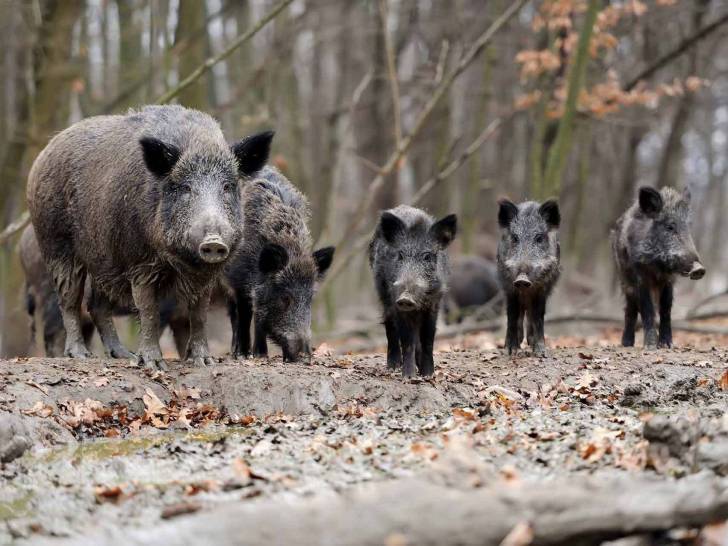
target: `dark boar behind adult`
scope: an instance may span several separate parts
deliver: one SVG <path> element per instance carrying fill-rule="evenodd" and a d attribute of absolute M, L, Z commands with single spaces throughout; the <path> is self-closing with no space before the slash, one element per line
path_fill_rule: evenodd
<path fill-rule="evenodd" d="M 307 224 L 310 214 L 308 201 L 282 174 L 272 167 L 266 167 L 242 191 L 244 221 L 243 242 L 226 271 L 227 280 L 233 291 L 233 301 L 230 311 L 233 333 L 232 353 L 234 357 L 250 355 L 250 322 L 254 322 L 254 355 L 267 356 L 267 337 L 282 348 L 284 361 L 296 361 L 301 354 L 311 356 L 311 307 L 316 285 L 323 277 L 332 262 L 334 247 L 327 247 L 312 251 L 312 240 Z"/>
<path fill-rule="evenodd" d="M 404 205 L 382 212 L 369 249 L 369 260 L 374 276 L 375 284 L 383 309 L 385 330 L 388 343 L 387 364 L 390 369 L 402 368 L 404 377 L 413 377 L 417 371 L 425 377 L 434 374 L 433 345 L 440 302 L 447 289 L 449 265 L 446 249 L 457 233 L 457 220 L 455 215 L 449 215 L 436 222 L 431 216 L 419 209 Z"/>
<path fill-rule="evenodd" d="M 142 332 L 136 360 L 149 367 L 165 367 L 159 346 L 159 303 L 169 294 L 189 310 L 190 336 L 185 356 L 201 366 L 211 362 L 205 327 L 210 291 L 221 275 L 226 259 L 238 244 L 241 233 L 239 180 L 257 172 L 266 162 L 273 133 L 262 133 L 228 146 L 216 121 L 206 114 L 178 106 L 150 106 L 125 115 L 93 117 L 77 123 L 54 137 L 34 162 L 29 177 L 27 192 L 30 215 L 40 247 L 58 294 L 66 332 L 65 355 L 79 359 L 91 356 L 81 333 L 81 309 L 85 280 L 88 275 L 95 302 L 90 311 L 108 355 L 115 357 L 134 357 L 121 345 L 111 318 L 114 306 L 137 308 Z"/>
<path fill-rule="evenodd" d="M 672 347 L 671 310 L 673 299 L 673 286 L 676 275 L 682 275 L 695 280 L 703 277 L 706 271 L 701 262 L 690 233 L 690 194 L 687 189 L 681 193 L 671 188 L 663 188 L 659 191 L 648 187 L 642 187 L 634 204 L 620 217 L 612 234 L 613 249 L 626 301 L 625 310 L 625 323 L 622 340 L 624 346 L 634 346 L 637 314 L 641 314 L 644 330 L 644 344 L 646 348 Z M 655 327 L 655 305 L 659 305 L 659 335 Z"/>
<path fill-rule="evenodd" d="M 506 347 L 509 354 L 517 353 L 523 339 L 523 321 L 527 320 L 527 340 L 535 356 L 545 356 L 544 319 L 546 302 L 560 275 L 560 248 L 558 232 L 560 217 L 558 205 L 554 200 L 548 200 L 541 204 L 529 201 L 517 205 L 504 198 L 499 203 L 498 221 L 501 229 L 501 237 L 498 245 L 497 264 L 501 285 L 506 295 L 507 322 Z"/>
<path fill-rule="evenodd" d="M 491 311 L 494 314 L 500 314 L 502 310 L 502 293 L 496 263 L 477 255 L 464 255 L 452 260 L 448 291 L 443 301 L 443 308 L 446 324 L 453 317 L 460 323 L 468 313 L 492 301 Z M 498 302 L 494 302 L 494 298 L 498 298 Z"/>
<path fill-rule="evenodd" d="M 45 355 L 49 357 L 62 357 L 65 344 L 65 332 L 57 296 L 52 279 L 47 271 L 32 225 L 28 225 L 24 230 L 20 238 L 18 247 L 21 265 L 25 275 L 25 295 L 26 310 L 30 318 L 31 342 L 35 341 L 36 327 L 36 315 L 40 316 L 40 321 L 43 330 L 42 335 Z M 93 334 L 94 328 L 90 316 L 85 311 L 82 315 L 82 334 L 87 345 Z"/>

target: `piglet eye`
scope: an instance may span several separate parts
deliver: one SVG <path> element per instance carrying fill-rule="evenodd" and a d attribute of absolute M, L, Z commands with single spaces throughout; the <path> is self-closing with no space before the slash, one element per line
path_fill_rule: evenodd
<path fill-rule="evenodd" d="M 292 305 L 293 301 L 292 297 L 288 294 L 283 293 L 285 294 L 282 294 L 280 299 L 283 309 L 285 310 L 287 309 Z"/>
<path fill-rule="evenodd" d="M 223 190 L 227 193 L 231 193 L 235 190 L 237 186 L 235 183 L 231 182 L 226 182 L 223 187 Z"/>
<path fill-rule="evenodd" d="M 403 251 L 398 251 L 397 256 L 397 257 L 399 261 L 403 261 L 405 257 Z"/>

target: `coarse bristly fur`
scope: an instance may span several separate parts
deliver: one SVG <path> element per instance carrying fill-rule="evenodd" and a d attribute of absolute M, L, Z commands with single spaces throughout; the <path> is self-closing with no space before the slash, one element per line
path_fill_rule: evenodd
<path fill-rule="evenodd" d="M 91 314 L 108 354 L 113 357 L 134 357 L 120 343 L 111 319 L 114 306 L 138 308 L 142 331 L 137 360 L 151 367 L 164 367 L 159 346 L 159 301 L 169 293 L 190 311 L 190 337 L 186 356 L 201 365 L 211 362 L 204 325 L 211 289 L 221 274 L 225 259 L 238 244 L 241 230 L 239 180 L 257 172 L 266 162 L 273 133 L 262 133 L 228 146 L 217 122 L 205 113 L 178 106 L 151 106 L 123 115 L 93 117 L 79 122 L 55 136 L 34 162 L 28 181 L 27 195 L 31 219 L 44 258 L 58 294 L 66 333 L 65 355 L 80 358 L 91 356 L 80 333 L 79 311 L 87 275 L 96 299 Z"/>
<path fill-rule="evenodd" d="M 657 190 L 643 186 L 638 193 L 638 198 L 618 220 L 612 233 L 612 246 L 625 298 L 625 323 L 622 341 L 623 346 L 634 346 L 637 315 L 641 314 L 644 330 L 644 345 L 648 348 L 672 346 L 671 311 L 673 299 L 673 285 L 677 274 L 696 279 L 702 278 L 705 273 L 690 232 L 690 194 L 687 190 L 680 192 L 668 187 Z M 659 335 L 655 325 L 655 306 L 659 306 Z"/>
<path fill-rule="evenodd" d="M 250 352 L 250 322 L 254 320 L 254 355 L 267 356 L 267 337 L 282 348 L 284 360 L 290 361 L 297 360 L 302 353 L 310 358 L 311 320 L 311 307 L 317 283 L 322 279 L 333 259 L 334 247 L 326 247 L 312 252 L 313 242 L 307 224 L 311 216 L 307 198 L 277 170 L 268 166 L 258 174 L 257 178 L 245 186 L 242 193 L 244 221 L 243 242 L 225 274 L 234 294 L 234 304 L 230 309 L 233 332 L 233 356 L 247 356 Z"/>
<path fill-rule="evenodd" d="M 457 229 L 456 215 L 449 215 L 436 222 L 433 217 L 421 210 L 410 206 L 401 205 L 393 209 L 383 211 L 369 247 L 369 261 L 374 277 L 375 285 L 383 310 L 383 320 L 388 342 L 387 364 L 392 370 L 401 368 L 405 377 L 413 377 L 417 371 L 425 377 L 434 374 L 433 345 L 440 302 L 447 289 L 449 263 L 446 248 L 455 237 Z"/>
<path fill-rule="evenodd" d="M 501 285 L 506 295 L 507 317 L 506 347 L 509 354 L 517 353 L 523 339 L 524 318 L 527 323 L 527 340 L 536 356 L 545 356 L 544 319 L 546 302 L 560 275 L 560 248 L 558 230 L 561 221 L 558 205 L 554 200 L 548 200 L 541 204 L 530 201 L 517 205 L 503 198 L 499 203 L 498 220 L 501 232 L 497 253 L 497 265 Z"/>

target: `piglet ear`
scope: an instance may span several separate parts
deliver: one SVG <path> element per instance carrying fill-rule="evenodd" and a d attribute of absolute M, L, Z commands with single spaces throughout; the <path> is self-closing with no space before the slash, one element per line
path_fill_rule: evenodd
<path fill-rule="evenodd" d="M 271 142 L 275 133 L 272 131 L 265 131 L 247 137 L 231 145 L 231 149 L 236 157 L 238 164 L 239 172 L 242 177 L 248 177 L 253 175 L 263 168 L 267 162 L 269 157 Z"/>
<path fill-rule="evenodd" d="M 446 216 L 431 226 L 430 231 L 431 236 L 440 244 L 442 248 L 446 248 L 452 241 L 455 237 L 457 232 L 457 218 L 455 214 L 451 214 Z"/>
<path fill-rule="evenodd" d="M 539 213 L 544 219 L 550 229 L 555 229 L 559 227 L 561 219 L 558 204 L 555 200 L 549 199 L 540 205 L 539 209 Z"/>
<path fill-rule="evenodd" d="M 259 258 L 259 269 L 264 275 L 273 274 L 279 272 L 287 265 L 289 258 L 286 249 L 279 245 L 271 243 L 267 243 L 261 251 Z"/>
<path fill-rule="evenodd" d="M 640 208 L 645 214 L 652 216 L 660 212 L 663 207 L 663 200 L 661 194 L 656 190 L 650 187 L 644 186 L 639 189 L 638 199 Z"/>
<path fill-rule="evenodd" d="M 404 222 L 394 214 L 385 210 L 380 217 L 380 229 L 383 237 L 388 243 L 392 244 L 400 234 L 404 233 L 406 229 Z"/>
<path fill-rule="evenodd" d="M 142 137 L 139 141 L 142 151 L 145 164 L 149 171 L 159 178 L 164 178 L 169 174 L 179 159 L 181 154 L 179 149 L 175 146 L 170 144 L 166 144 L 157 138 L 149 137 Z"/>
<path fill-rule="evenodd" d="M 689 205 L 691 201 L 691 193 L 690 188 L 686 187 L 683 189 L 682 196 L 683 200 Z"/>
<path fill-rule="evenodd" d="M 318 275 L 319 279 L 323 278 L 326 272 L 329 268 L 333 260 L 335 249 L 334 247 L 325 247 L 314 251 L 313 256 L 315 262 L 317 267 Z"/>
<path fill-rule="evenodd" d="M 518 212 L 518 208 L 514 203 L 507 199 L 503 198 L 498 201 L 499 208 L 498 213 L 498 221 L 501 228 L 508 228 L 513 219 L 517 216 Z"/>

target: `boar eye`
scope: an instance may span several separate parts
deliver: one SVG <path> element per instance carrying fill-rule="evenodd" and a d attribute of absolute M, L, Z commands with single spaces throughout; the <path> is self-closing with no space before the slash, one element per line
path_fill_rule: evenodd
<path fill-rule="evenodd" d="M 291 305 L 293 301 L 293 299 L 289 294 L 283 293 L 280 298 L 281 304 L 284 310 L 288 309 Z"/>
<path fill-rule="evenodd" d="M 545 241 L 545 237 L 544 235 L 539 233 L 539 234 L 536 235 L 534 239 L 536 244 L 541 244 Z"/>
<path fill-rule="evenodd" d="M 518 235 L 514 234 L 511 234 L 511 238 L 514 244 L 517 244 L 519 242 L 519 238 Z"/>
<path fill-rule="evenodd" d="M 403 261 L 405 257 L 403 251 L 398 251 L 397 256 L 397 257 L 399 261 Z"/>
<path fill-rule="evenodd" d="M 226 182 L 223 187 L 224 192 L 229 193 L 233 192 L 236 188 L 236 184 L 232 182 Z"/>
<path fill-rule="evenodd" d="M 675 224 L 669 223 L 671 224 L 667 224 L 666 227 L 667 231 L 671 232 L 675 232 L 676 231 L 676 227 Z"/>
<path fill-rule="evenodd" d="M 423 254 L 422 258 L 424 262 L 429 263 L 430 263 L 434 262 L 435 258 L 435 257 L 434 253 L 428 252 Z"/>

